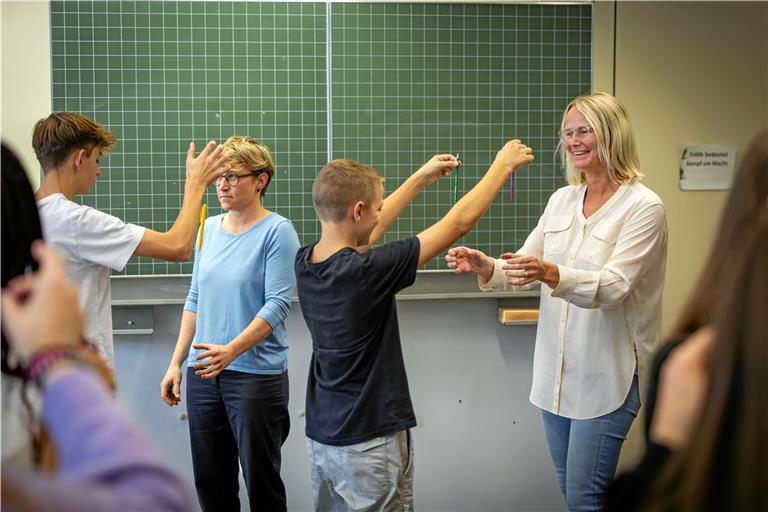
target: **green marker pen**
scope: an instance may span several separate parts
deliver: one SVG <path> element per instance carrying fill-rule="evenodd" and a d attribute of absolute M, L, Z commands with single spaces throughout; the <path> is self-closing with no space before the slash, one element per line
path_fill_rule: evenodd
<path fill-rule="evenodd" d="M 459 167 L 458 167 L 454 170 L 453 181 L 453 203 L 455 204 L 458 200 L 458 175 Z M 459 161 L 459 153 L 457 153 L 456 158 L 457 161 Z"/>

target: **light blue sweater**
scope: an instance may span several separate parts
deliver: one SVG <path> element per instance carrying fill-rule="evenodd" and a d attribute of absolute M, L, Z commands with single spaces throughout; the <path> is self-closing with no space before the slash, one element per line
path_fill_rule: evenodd
<path fill-rule="evenodd" d="M 191 285 L 184 309 L 197 314 L 195 335 L 192 343 L 227 344 L 244 330 L 257 316 L 269 323 L 273 332 L 259 343 L 236 358 L 226 369 L 256 374 L 280 374 L 287 370 L 287 351 L 285 321 L 290 308 L 292 292 L 295 286 L 294 260 L 299 246 L 298 237 L 290 221 L 274 212 L 240 234 L 229 234 L 221 226 L 224 214 L 206 219 L 202 249 L 196 251 Z M 200 363 L 195 358 L 200 351 L 190 348 L 188 365 Z"/>

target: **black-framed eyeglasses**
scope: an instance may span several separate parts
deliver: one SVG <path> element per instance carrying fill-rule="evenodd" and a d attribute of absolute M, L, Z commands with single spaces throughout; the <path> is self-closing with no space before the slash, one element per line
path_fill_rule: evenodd
<path fill-rule="evenodd" d="M 593 128 L 589 126 L 582 126 L 575 129 L 565 129 L 559 131 L 559 136 L 564 140 L 569 140 L 575 138 L 582 139 L 589 134 L 594 132 Z"/>
<path fill-rule="evenodd" d="M 216 186 L 221 186 L 225 179 L 230 186 L 236 186 L 239 182 L 241 177 L 254 176 L 258 176 L 262 171 L 252 171 L 248 173 L 238 174 L 233 171 L 228 171 L 217 177 L 215 182 Z"/>

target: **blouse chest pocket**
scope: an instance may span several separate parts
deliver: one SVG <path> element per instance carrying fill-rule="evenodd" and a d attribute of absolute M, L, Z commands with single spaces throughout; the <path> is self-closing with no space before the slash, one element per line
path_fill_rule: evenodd
<path fill-rule="evenodd" d="M 603 221 L 597 224 L 594 228 L 590 236 L 586 237 L 578 256 L 582 259 L 597 266 L 603 266 L 609 259 L 613 252 L 622 226 L 620 223 Z"/>
<path fill-rule="evenodd" d="M 544 246 L 543 250 L 544 260 L 549 259 L 550 256 L 563 254 L 567 251 L 570 229 L 574 220 L 574 215 L 552 215 L 547 218 L 543 227 L 544 237 Z"/>

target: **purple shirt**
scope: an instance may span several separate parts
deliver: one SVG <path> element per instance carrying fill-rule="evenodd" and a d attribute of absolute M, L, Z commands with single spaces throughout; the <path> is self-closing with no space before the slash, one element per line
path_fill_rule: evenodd
<path fill-rule="evenodd" d="M 30 470 L 16 472 L 11 468 L 3 468 L 3 476 L 28 502 L 44 510 L 54 507 L 58 511 L 73 511 L 96 510 L 104 512 L 113 511 L 185 511 L 190 509 L 183 485 L 160 461 L 144 436 L 119 408 L 98 378 L 86 369 L 75 367 L 52 378 L 43 395 L 43 418 L 57 447 L 59 455 L 59 469 L 55 477 Z"/>

